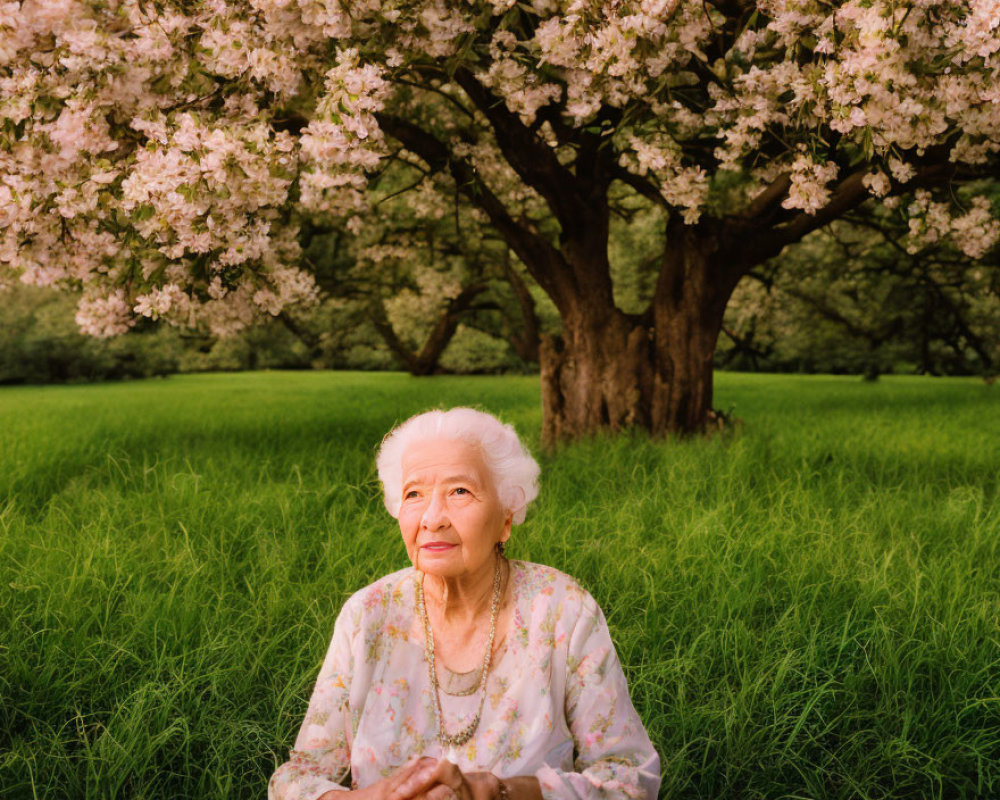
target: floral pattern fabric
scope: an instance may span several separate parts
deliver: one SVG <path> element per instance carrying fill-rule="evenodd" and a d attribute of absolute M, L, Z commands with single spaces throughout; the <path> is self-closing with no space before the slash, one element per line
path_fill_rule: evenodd
<path fill-rule="evenodd" d="M 660 784 L 659 759 L 635 710 L 604 617 L 595 600 L 570 577 L 550 567 L 511 560 L 512 625 L 491 665 L 480 724 L 470 742 L 453 752 L 462 771 L 489 771 L 501 777 L 536 775 L 545 800 L 577 798 L 655 798 Z M 445 756 L 437 737 L 433 691 L 428 675 L 420 624 L 415 609 L 415 583 L 419 573 L 408 568 L 384 577 L 353 595 L 342 607 L 304 719 L 288 761 L 278 767 L 268 784 L 268 800 L 313 800 L 328 791 L 367 786 L 399 769 L 412 755 Z M 479 703 L 479 692 L 459 697 L 441 693 L 446 732 L 459 731 L 472 721 Z"/>

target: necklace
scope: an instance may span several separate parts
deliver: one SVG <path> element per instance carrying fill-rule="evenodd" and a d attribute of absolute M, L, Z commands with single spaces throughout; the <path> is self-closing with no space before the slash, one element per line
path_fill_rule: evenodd
<path fill-rule="evenodd" d="M 445 694 L 451 696 L 468 696 L 474 694 L 479 687 L 481 676 L 481 664 L 480 667 L 464 673 L 456 673 L 445 667 L 445 678 L 443 682 L 439 676 L 439 688 Z"/>
<path fill-rule="evenodd" d="M 441 744 L 450 747 L 462 746 L 471 739 L 479 724 L 486 695 L 485 689 L 492 653 L 495 630 L 499 606 L 501 575 L 501 557 L 498 557 L 494 577 L 489 636 L 479 682 L 473 691 L 482 691 L 477 711 L 471 723 L 455 734 L 447 734 L 444 729 L 443 715 L 440 698 L 440 690 L 435 663 L 435 655 L 433 633 L 425 604 L 423 590 L 423 573 L 416 584 L 416 605 L 423 624 L 425 636 L 425 652 L 429 676 L 434 694 L 434 708 L 438 730 L 438 738 Z"/>

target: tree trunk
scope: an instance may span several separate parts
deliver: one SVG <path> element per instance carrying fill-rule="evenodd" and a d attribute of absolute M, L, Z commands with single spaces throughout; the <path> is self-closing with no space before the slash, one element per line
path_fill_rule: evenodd
<path fill-rule="evenodd" d="M 419 351 L 410 350 L 399 338 L 385 314 L 384 307 L 380 301 L 374 304 L 371 311 L 373 324 L 388 346 L 413 376 L 428 376 L 437 372 L 440 359 L 455 334 L 462 315 L 470 309 L 474 300 L 488 288 L 486 283 L 477 283 L 463 288 L 459 295 L 449 300 L 433 326 Z"/>
<path fill-rule="evenodd" d="M 642 317 L 625 314 L 612 305 L 598 305 L 589 297 L 579 296 L 572 311 L 563 315 L 563 337 L 544 337 L 540 351 L 543 412 L 543 440 L 546 446 L 601 430 L 615 431 L 632 426 L 642 427 L 654 435 L 701 433 L 719 423 L 719 416 L 712 410 L 713 358 L 725 308 L 740 275 L 713 262 L 714 244 L 707 238 L 680 231 L 666 254 L 651 311 Z"/>
<path fill-rule="evenodd" d="M 653 366 L 648 327 L 631 321 L 619 311 L 613 309 L 563 319 L 564 332 L 561 337 L 543 336 L 540 349 L 541 383 L 543 410 L 543 443 L 548 447 L 562 440 L 578 438 L 601 429 L 616 430 L 630 426 L 649 427 L 653 378 Z"/>

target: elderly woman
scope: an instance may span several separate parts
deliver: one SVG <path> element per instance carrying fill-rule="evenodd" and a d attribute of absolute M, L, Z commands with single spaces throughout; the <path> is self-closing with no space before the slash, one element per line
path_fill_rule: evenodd
<path fill-rule="evenodd" d="M 361 800 L 445 800 L 529 800 L 563 798 L 655 798 L 660 781 L 658 757 L 631 702 L 603 614 L 593 598 L 571 578 L 555 569 L 504 557 L 504 544 L 537 492 L 538 467 L 511 428 L 488 414 L 466 407 L 415 415 L 386 436 L 376 460 L 386 506 L 397 521 L 412 566 L 384 577 L 348 598 L 336 620 L 330 645 L 289 760 L 277 768 L 269 783 L 268 800 L 345 800 L 340 792 L 349 792 Z"/>

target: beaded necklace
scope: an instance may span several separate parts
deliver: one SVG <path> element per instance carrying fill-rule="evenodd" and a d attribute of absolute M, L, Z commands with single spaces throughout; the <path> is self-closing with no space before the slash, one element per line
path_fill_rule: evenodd
<path fill-rule="evenodd" d="M 433 634 L 424 599 L 423 584 L 423 573 L 420 573 L 416 586 L 416 605 L 423 624 L 425 637 L 425 653 L 430 681 L 434 692 L 434 707 L 438 730 L 438 739 L 443 746 L 454 747 L 462 746 L 472 738 L 479 724 L 486 695 L 485 687 L 492 655 L 494 637 L 499 607 L 502 556 L 498 556 L 494 577 L 489 636 L 478 686 L 465 694 L 472 694 L 474 690 L 482 692 L 476 713 L 471 723 L 455 734 L 447 734 L 444 729 L 444 723 L 440 697 L 440 690 L 435 663 L 435 655 Z"/>

